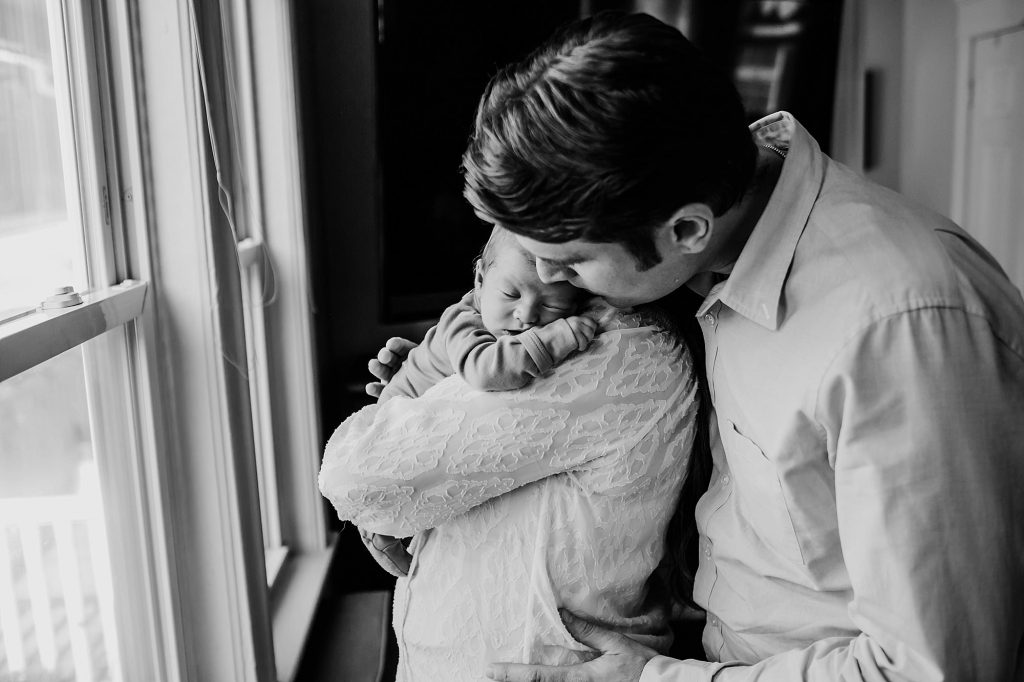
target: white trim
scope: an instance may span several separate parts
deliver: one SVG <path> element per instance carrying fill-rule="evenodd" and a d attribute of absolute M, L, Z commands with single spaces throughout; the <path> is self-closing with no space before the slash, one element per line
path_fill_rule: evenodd
<path fill-rule="evenodd" d="M 151 300 L 135 323 L 127 327 L 127 352 L 131 359 L 138 455 L 137 466 L 147 513 L 141 529 L 147 540 L 147 579 L 152 587 L 146 605 L 153 614 L 158 667 L 154 680 L 172 682 L 184 680 L 187 659 L 185 625 L 182 616 L 181 596 L 175 588 L 178 582 L 177 546 L 173 534 L 173 463 L 165 457 L 168 450 L 165 444 L 173 442 L 174 405 L 158 382 L 163 366 L 157 342 L 159 336 L 157 312 L 159 301 Z M 106 117 L 112 136 L 108 143 L 116 153 L 109 156 L 117 161 L 122 190 L 110 198 L 111 214 L 122 227 L 124 263 L 118 265 L 138 278 L 152 281 L 154 272 L 148 218 L 151 214 L 150 193 L 147 188 L 141 91 L 141 49 L 136 39 L 140 32 L 135 4 L 129 0 L 108 0 L 101 5 L 102 23 L 109 40 L 105 54 L 109 78 L 108 100 L 114 115 Z"/>
<path fill-rule="evenodd" d="M 69 57 L 67 46 L 75 41 L 73 32 L 65 20 L 65 8 L 60 0 L 47 0 L 46 9 L 53 77 L 62 172 L 64 181 L 65 207 L 69 225 L 77 228 L 78 235 L 74 277 L 75 281 L 89 284 L 87 261 L 87 235 L 89 231 L 89 224 L 82 210 L 81 197 L 82 185 L 95 175 L 95 169 L 88 169 L 78 162 L 86 146 L 81 138 L 88 136 L 79 133 L 75 115 L 75 111 L 83 108 L 74 104 L 90 103 L 85 84 L 78 84 L 72 73 L 81 69 L 82 54 L 78 54 L 74 64 Z"/>
<path fill-rule="evenodd" d="M 83 303 L 77 306 L 54 310 L 38 309 L 0 324 L 0 382 L 139 316 L 143 311 L 148 283 L 129 280 L 113 287 L 82 295 Z"/>
<path fill-rule="evenodd" d="M 74 137 L 76 142 L 80 197 L 74 198 L 84 227 L 89 288 L 110 286 L 120 279 L 116 261 L 115 244 L 119 242 L 120 224 L 110 213 L 110 194 L 116 194 L 116 163 L 113 157 L 108 158 L 108 146 L 104 137 L 105 127 L 112 125 L 105 111 L 108 90 L 107 73 L 101 73 L 101 64 L 105 64 L 105 31 L 96 13 L 99 9 L 94 3 L 77 0 L 49 0 L 62 4 L 67 37 L 68 73 L 72 99 Z"/>
<path fill-rule="evenodd" d="M 282 542 L 277 483 L 277 463 L 274 450 L 272 406 L 266 343 L 267 332 L 263 312 L 263 298 L 264 280 L 257 268 L 243 266 L 241 276 L 241 294 L 247 352 L 249 384 L 254 436 L 256 472 L 259 492 L 264 550 L 282 547 Z M 271 565 L 268 557 L 267 563 L 268 579 L 272 585 L 273 578 L 269 576 Z"/>
<path fill-rule="evenodd" d="M 233 682 L 273 680 L 274 670 L 254 468 L 248 392 L 235 366 L 245 366 L 245 352 L 233 300 L 238 284 L 233 238 L 223 230 L 209 175 L 201 96 L 195 64 L 187 0 L 131 4 L 138 18 L 141 78 L 147 129 L 143 137 L 147 158 L 151 235 L 147 255 L 152 259 L 153 287 L 159 293 L 155 319 L 148 320 L 143 340 L 157 373 L 149 383 L 150 392 L 166 391 L 152 440 L 164 485 L 162 497 L 172 538 L 173 577 L 185 679 Z"/>
<path fill-rule="evenodd" d="M 266 548 L 265 561 L 267 568 L 267 578 L 268 588 L 272 588 L 288 556 L 288 551 L 287 547 L 280 546 Z"/>
<path fill-rule="evenodd" d="M 316 552 L 306 552 L 303 556 L 290 559 L 282 571 L 273 592 L 273 603 L 274 643 L 278 682 L 292 682 L 299 666 L 312 623 L 315 610 L 339 545 L 336 538 L 329 547 Z"/>
<path fill-rule="evenodd" d="M 111 678 L 128 680 L 151 678 L 158 663 L 158 643 L 151 606 L 148 564 L 148 541 L 145 535 L 146 502 L 142 494 L 144 483 L 140 480 L 131 373 L 126 330 L 122 328 L 93 339 L 82 347 L 89 422 L 96 475 L 95 484 L 82 486 L 86 494 L 96 496 L 95 508 L 103 517 L 88 525 L 91 546 L 107 549 L 93 555 L 104 637 L 116 635 L 106 644 L 108 651 L 117 651 L 117 666 Z"/>
<path fill-rule="evenodd" d="M 974 42 L 980 36 L 1024 23 L 1024 3 L 1019 0 L 958 0 L 956 99 L 952 187 L 951 218 L 962 226 L 967 218 L 966 207 L 968 185 L 967 174 L 969 163 L 970 124 L 972 83 L 971 76 Z"/>
<path fill-rule="evenodd" d="M 295 74 L 293 6 L 284 0 L 251 3 L 249 18 L 252 36 L 249 44 L 259 47 L 252 51 L 263 204 L 263 238 L 272 257 L 275 299 L 266 309 L 273 403 L 275 451 L 279 460 L 278 483 L 280 493 L 282 534 L 286 544 L 301 552 L 322 550 L 326 545 L 326 520 L 315 481 L 321 458 L 319 399 L 317 394 L 308 247 L 302 179 L 299 121 L 297 103 L 300 99 Z"/>
<path fill-rule="evenodd" d="M 251 267 L 257 264 L 263 265 L 264 251 L 264 244 L 260 238 L 246 237 L 238 242 L 237 248 L 240 265 L 243 269 Z"/>

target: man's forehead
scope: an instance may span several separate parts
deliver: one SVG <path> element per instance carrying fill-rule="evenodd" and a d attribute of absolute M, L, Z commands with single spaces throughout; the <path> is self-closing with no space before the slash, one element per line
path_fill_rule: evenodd
<path fill-rule="evenodd" d="M 562 243 L 551 243 L 538 241 L 517 234 L 517 238 L 530 257 L 557 264 L 578 262 L 592 258 L 602 250 L 612 248 L 611 244 L 574 240 Z"/>

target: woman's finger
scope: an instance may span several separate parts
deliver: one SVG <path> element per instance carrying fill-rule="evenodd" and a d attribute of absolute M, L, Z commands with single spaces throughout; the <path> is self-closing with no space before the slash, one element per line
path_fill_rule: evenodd
<path fill-rule="evenodd" d="M 620 633 L 614 632 L 579 617 L 564 609 L 560 609 L 559 613 L 568 632 L 579 642 L 604 653 L 632 652 L 647 648 Z"/>
<path fill-rule="evenodd" d="M 580 672 L 578 668 L 569 666 L 550 666 L 508 663 L 493 663 L 488 665 L 485 673 L 488 678 L 502 682 L 586 682 L 590 679 Z"/>

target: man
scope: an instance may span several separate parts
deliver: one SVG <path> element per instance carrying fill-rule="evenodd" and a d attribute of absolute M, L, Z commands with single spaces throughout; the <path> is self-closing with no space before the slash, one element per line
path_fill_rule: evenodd
<path fill-rule="evenodd" d="M 467 197 L 482 218 L 516 232 L 544 281 L 565 280 L 623 307 L 657 300 L 686 283 L 706 296 L 698 314 L 704 334 L 707 374 L 714 411 L 711 421 L 714 473 L 695 513 L 701 542 L 693 599 L 708 611 L 703 643 L 709 661 L 676 661 L 566 614 L 568 630 L 603 654 L 571 670 L 496 663 L 487 673 L 498 680 L 967 680 L 1024 681 L 1024 303 L 990 256 L 956 225 L 860 177 L 823 154 L 808 133 L 787 113 L 774 114 L 746 129 L 737 95 L 678 32 L 642 15 L 603 15 L 572 25 L 524 62 L 499 73 L 485 91 L 464 163 Z M 392 344 L 378 359 L 392 366 L 405 346 Z M 378 363 L 372 369 L 385 378 L 390 370 Z"/>

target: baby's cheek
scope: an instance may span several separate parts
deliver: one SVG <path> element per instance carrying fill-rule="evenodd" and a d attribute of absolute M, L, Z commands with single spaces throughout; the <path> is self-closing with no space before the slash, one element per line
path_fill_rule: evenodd
<path fill-rule="evenodd" d="M 548 324 L 562 318 L 566 318 L 574 314 L 574 311 L 562 312 L 545 311 L 541 316 L 540 323 L 542 325 Z"/>

